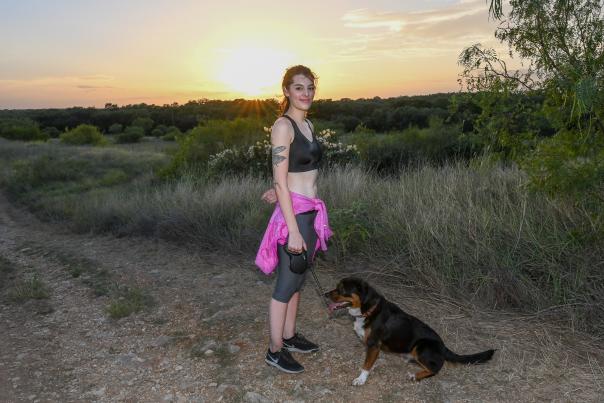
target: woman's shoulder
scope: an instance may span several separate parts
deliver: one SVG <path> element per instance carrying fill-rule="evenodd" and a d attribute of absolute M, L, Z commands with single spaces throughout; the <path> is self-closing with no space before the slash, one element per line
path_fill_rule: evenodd
<path fill-rule="evenodd" d="M 274 134 L 280 135 L 278 134 L 285 134 L 290 136 L 291 137 L 294 133 L 293 128 L 291 124 L 288 120 L 288 119 L 282 116 L 276 119 L 272 127 L 271 128 L 271 132 L 274 136 Z"/>
<path fill-rule="evenodd" d="M 278 129 L 282 130 L 287 128 L 292 129 L 293 129 L 292 125 L 291 124 L 286 117 L 282 116 L 281 116 L 277 118 L 273 124 L 272 128 L 273 130 Z"/>

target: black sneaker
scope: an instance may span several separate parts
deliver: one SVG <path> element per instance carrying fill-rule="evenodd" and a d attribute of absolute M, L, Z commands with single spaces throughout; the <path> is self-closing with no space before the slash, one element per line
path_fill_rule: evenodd
<path fill-rule="evenodd" d="M 283 347 L 290 352 L 294 352 L 307 353 L 315 352 L 319 350 L 319 346 L 311 342 L 299 333 L 295 333 L 295 334 L 292 338 L 283 340 Z"/>
<path fill-rule="evenodd" d="M 304 367 L 294 359 L 291 355 L 288 350 L 282 349 L 274 353 L 269 350 L 266 355 L 265 360 L 266 363 L 275 367 L 287 373 L 299 373 L 304 371 Z"/>

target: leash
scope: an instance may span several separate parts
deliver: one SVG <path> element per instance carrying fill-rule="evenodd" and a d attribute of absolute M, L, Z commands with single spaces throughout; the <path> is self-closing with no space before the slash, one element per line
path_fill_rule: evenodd
<path fill-rule="evenodd" d="M 319 296 L 319 297 L 323 302 L 328 312 L 329 319 L 333 319 L 334 317 L 333 313 L 330 311 L 329 306 L 329 302 L 328 302 L 322 287 L 321 286 L 317 275 L 312 264 L 310 266 L 310 270 L 315 283 L 315 290 Z"/>

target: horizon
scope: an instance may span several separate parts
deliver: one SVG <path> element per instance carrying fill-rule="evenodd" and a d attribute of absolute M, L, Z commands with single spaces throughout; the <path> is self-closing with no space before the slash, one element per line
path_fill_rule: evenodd
<path fill-rule="evenodd" d="M 132 105 L 144 103 L 148 105 L 182 104 L 200 99 L 223 100 L 281 99 L 280 83 L 285 68 L 297 64 L 307 65 L 319 76 L 315 100 L 329 99 L 333 100 L 427 95 L 459 91 L 457 57 L 464 48 L 478 42 L 490 47 L 501 49 L 493 34 L 497 25 L 488 19 L 488 3 L 484 0 L 434 0 L 398 2 L 391 0 L 337 0 L 324 5 L 318 0 L 310 0 L 303 10 L 321 9 L 322 13 L 303 12 L 295 3 L 260 0 L 252 6 L 231 0 L 215 4 L 200 4 L 192 0 L 173 2 L 163 0 L 122 2 L 109 0 L 102 3 L 86 0 L 75 3 L 65 0 L 50 3 L 34 0 L 7 0 L 0 5 L 0 34 L 8 39 L 0 44 L 0 109 L 43 109 L 79 107 L 103 108 L 105 104 Z"/>

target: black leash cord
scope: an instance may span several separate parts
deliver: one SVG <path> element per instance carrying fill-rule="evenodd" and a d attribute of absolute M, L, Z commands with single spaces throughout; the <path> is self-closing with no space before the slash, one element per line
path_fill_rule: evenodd
<path fill-rule="evenodd" d="M 319 294 L 319 298 L 322 300 L 326 307 L 330 318 L 334 317 L 329 309 L 329 304 L 325 296 L 325 292 L 323 290 L 321 286 L 318 278 L 315 271 L 314 270 L 314 265 L 310 265 L 310 269 L 315 282 L 316 287 L 315 288 L 316 292 Z"/>

